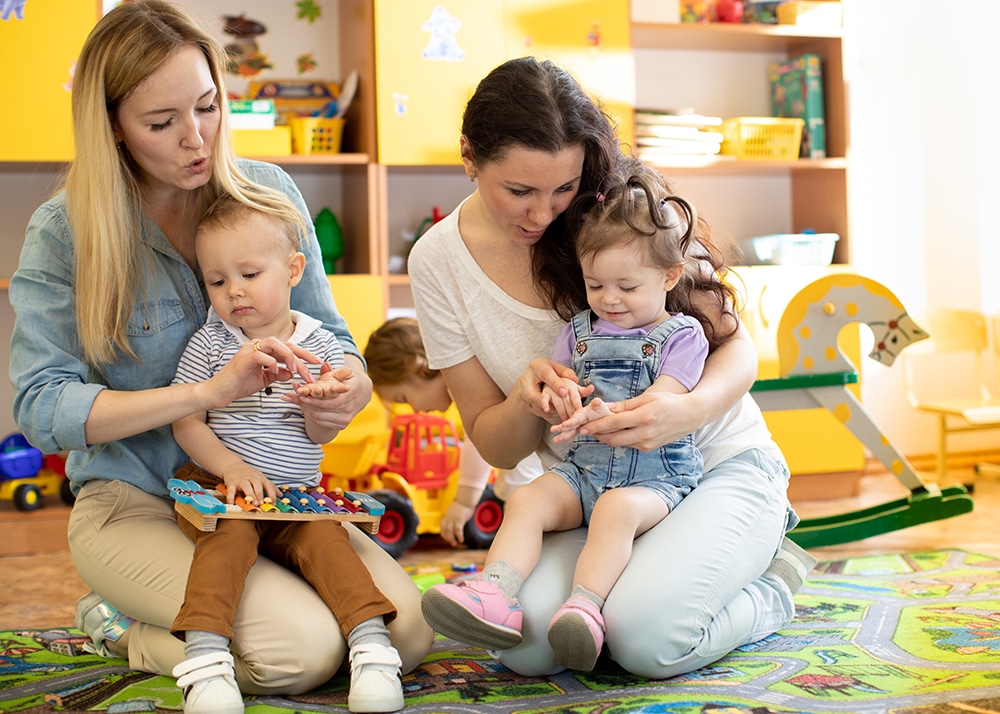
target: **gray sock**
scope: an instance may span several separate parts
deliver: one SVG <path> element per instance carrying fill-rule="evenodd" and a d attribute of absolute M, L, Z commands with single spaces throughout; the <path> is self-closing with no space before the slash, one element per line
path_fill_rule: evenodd
<path fill-rule="evenodd" d="M 389 636 L 389 632 L 384 623 L 384 618 L 381 616 L 376 616 L 368 619 L 360 623 L 351 630 L 348 637 L 348 647 L 352 649 L 356 646 L 362 644 L 379 644 L 387 647 L 391 647 L 391 641 Z"/>
<path fill-rule="evenodd" d="M 229 652 L 230 639 L 220 634 L 203 631 L 187 631 L 185 634 L 185 642 L 184 651 L 186 659 L 192 659 L 198 656 L 218 652 Z"/>
<path fill-rule="evenodd" d="M 597 606 L 598 610 L 603 610 L 605 600 L 588 589 L 581 585 L 575 585 L 571 591 L 569 599 L 576 597 L 579 597 L 591 601 Z"/>
<path fill-rule="evenodd" d="M 481 579 L 496 582 L 507 597 L 511 602 L 515 599 L 523 583 L 523 578 L 519 572 L 505 561 L 498 561 L 486 566 L 482 572 Z"/>
<path fill-rule="evenodd" d="M 802 586 L 808 574 L 818 560 L 785 536 L 776 556 L 764 573 L 771 573 L 786 583 L 791 593 L 795 594 Z"/>

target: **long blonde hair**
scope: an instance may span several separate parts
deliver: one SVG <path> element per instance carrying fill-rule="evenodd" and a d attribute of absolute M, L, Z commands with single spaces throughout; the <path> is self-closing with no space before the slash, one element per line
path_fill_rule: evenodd
<path fill-rule="evenodd" d="M 195 46 L 205 54 L 220 101 L 221 125 L 211 156 L 211 180 L 191 196 L 203 208 L 225 193 L 265 211 L 286 215 L 299 214 L 289 199 L 279 192 L 253 183 L 238 170 L 228 136 L 228 114 L 223 73 L 225 54 L 221 46 L 178 5 L 164 0 L 136 0 L 121 4 L 105 15 L 88 36 L 77 62 L 72 91 L 72 108 L 76 154 L 65 181 L 66 204 L 74 242 L 74 283 L 78 331 L 84 361 L 94 365 L 118 360 L 122 354 L 135 358 L 127 337 L 127 326 L 139 292 L 147 287 L 144 268 L 148 257 L 142 243 L 142 185 L 129 153 L 116 145 L 114 127 L 118 107 L 131 96 L 135 89 L 183 47 Z"/>

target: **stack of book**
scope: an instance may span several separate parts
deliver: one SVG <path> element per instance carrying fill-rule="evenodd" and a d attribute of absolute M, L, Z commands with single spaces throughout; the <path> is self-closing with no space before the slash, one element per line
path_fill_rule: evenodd
<path fill-rule="evenodd" d="M 722 118 L 701 115 L 691 112 L 669 112 L 645 110 L 637 110 L 635 115 L 636 127 L 636 146 L 638 158 L 644 162 L 653 163 L 668 161 L 673 163 L 680 157 L 705 157 L 719 154 L 724 135 L 716 129 L 722 124 Z"/>
<path fill-rule="evenodd" d="M 277 115 L 273 99 L 255 99 L 251 100 L 229 100 L 230 120 L 230 128 L 235 130 L 256 129 L 272 129 L 276 126 Z"/>
<path fill-rule="evenodd" d="M 822 159 L 826 157 L 826 135 L 822 59 L 817 55 L 809 53 L 784 61 L 771 63 L 768 68 L 771 91 L 772 110 L 775 117 L 793 117 L 803 119 L 805 123 L 802 134 L 800 158 Z"/>

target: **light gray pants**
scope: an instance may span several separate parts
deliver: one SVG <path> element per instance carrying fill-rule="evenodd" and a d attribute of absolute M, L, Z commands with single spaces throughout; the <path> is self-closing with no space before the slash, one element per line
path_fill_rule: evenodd
<path fill-rule="evenodd" d="M 628 672 L 653 679 L 669 678 L 710 664 L 740 645 L 760 639 L 787 625 L 794 614 L 793 595 L 782 580 L 764 572 L 779 549 L 788 521 L 787 469 L 759 452 L 751 451 L 729 460 L 706 472 L 696 487 L 667 518 L 635 540 L 630 562 L 607 598 L 603 613 L 607 628 L 606 643 L 612 658 Z M 519 646 L 499 653 L 499 661 L 514 671 L 529 677 L 556 673 L 563 668 L 554 662 L 547 638 L 548 622 L 569 595 L 576 562 L 586 538 L 586 529 L 545 534 L 540 561 L 517 594 L 524 611 L 523 640 Z"/>
<path fill-rule="evenodd" d="M 172 500 L 155 497 L 121 481 L 91 481 L 84 485 L 71 512 L 68 534 L 72 558 L 83 581 L 118 609 L 137 620 L 129 634 L 129 662 L 132 669 L 168 675 L 184 659 L 183 644 L 168 631 L 182 604 L 194 546 L 176 524 Z M 264 558 L 259 558 L 249 573 L 237 613 L 232 644 L 238 682 L 244 694 L 296 694 L 306 692 L 329 680 L 345 661 L 347 647 L 337 622 L 315 591 L 301 577 Z M 352 545 L 368 568 L 377 586 L 397 608 L 398 615 L 388 627 L 395 647 L 399 650 L 405 673 L 418 665 L 430 649 L 435 635 L 420 615 L 420 592 L 403 568 L 365 534 L 348 524 Z"/>

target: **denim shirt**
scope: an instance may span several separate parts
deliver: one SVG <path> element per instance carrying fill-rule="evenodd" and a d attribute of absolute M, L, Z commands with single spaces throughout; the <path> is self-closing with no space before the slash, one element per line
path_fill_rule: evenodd
<path fill-rule="evenodd" d="M 117 363 L 92 368 L 79 359 L 82 353 L 77 332 L 73 283 L 74 245 L 62 192 L 37 209 L 29 222 L 18 268 L 10 280 L 9 297 L 16 316 L 10 348 L 10 377 L 14 387 L 14 419 L 28 441 L 47 454 L 69 451 L 66 469 L 75 491 L 89 479 L 124 480 L 154 495 L 167 496 L 167 480 L 189 460 L 174 440 L 170 424 L 114 442 L 91 445 L 86 443 L 84 425 L 96 396 L 104 389 L 135 391 L 169 386 L 189 337 L 206 321 L 209 301 L 200 280 L 153 221 L 144 220 L 141 240 L 148 248 L 145 264 L 145 294 L 138 296 L 126 332 L 137 359 L 122 355 Z M 291 293 L 291 308 L 313 316 L 338 337 L 345 352 L 362 357 L 334 303 L 308 209 L 298 189 L 284 170 L 274 165 L 240 160 L 240 168 L 249 179 L 284 192 L 306 217 L 307 233 L 300 236 L 300 250 L 307 256 L 304 277 Z"/>

